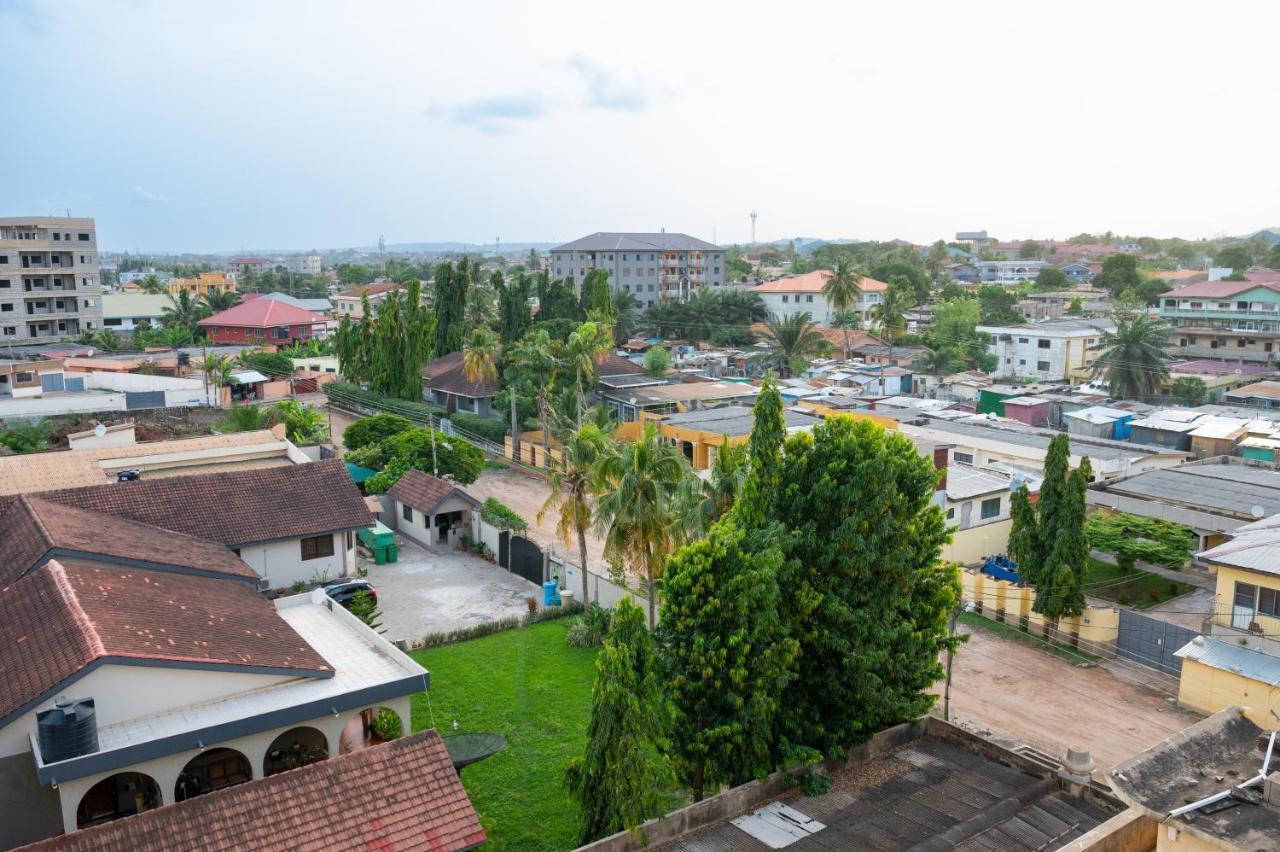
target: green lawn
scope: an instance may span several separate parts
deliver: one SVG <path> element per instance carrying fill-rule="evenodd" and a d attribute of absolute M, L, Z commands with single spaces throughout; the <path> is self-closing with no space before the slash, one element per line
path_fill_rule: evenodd
<path fill-rule="evenodd" d="M 412 656 L 431 672 L 430 700 L 436 727 L 447 737 L 456 719 L 461 732 L 496 732 L 507 738 L 508 746 L 496 755 L 462 770 L 462 781 L 491 841 L 483 848 L 507 850 L 562 850 L 576 847 L 576 807 L 568 800 L 562 781 L 565 764 L 584 751 L 597 650 L 572 648 L 564 640 L 568 620 L 556 620 L 442 647 L 413 652 Z M 426 695 L 413 697 L 412 729 L 416 731 L 433 726 Z"/>
<path fill-rule="evenodd" d="M 1151 607 L 1192 590 L 1191 584 L 1171 580 L 1135 567 L 1130 577 L 1126 580 L 1123 570 L 1113 564 L 1090 557 L 1086 585 L 1086 594 L 1141 609 Z"/>

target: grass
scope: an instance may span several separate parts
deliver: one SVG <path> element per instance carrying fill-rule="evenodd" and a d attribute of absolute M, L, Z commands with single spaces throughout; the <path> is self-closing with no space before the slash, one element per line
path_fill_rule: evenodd
<path fill-rule="evenodd" d="M 1140 609 L 1148 608 L 1188 592 L 1194 588 L 1190 584 L 1171 580 L 1162 576 L 1135 568 L 1127 579 L 1123 570 L 1117 565 L 1090 557 L 1086 579 L 1086 594 Z"/>
<path fill-rule="evenodd" d="M 447 737 L 456 719 L 459 732 L 493 732 L 505 736 L 508 746 L 491 757 L 462 770 L 461 779 L 490 839 L 485 850 L 562 850 L 577 847 L 577 813 L 563 786 L 563 770 L 571 758 L 584 752 L 597 650 L 573 648 L 565 642 L 566 620 L 557 620 L 441 647 L 415 651 L 411 655 L 431 672 L 430 709 L 425 694 L 413 697 L 412 728 L 415 732 L 434 725 Z"/>
<path fill-rule="evenodd" d="M 1039 648 L 1074 664 L 1098 660 L 1097 656 L 1075 648 L 1066 648 L 1051 644 L 1039 636 L 1031 632 L 1025 632 L 1015 626 L 1000 622 L 972 612 L 962 612 L 957 619 L 959 623 L 985 630 L 1007 640 L 1021 642 Z M 958 652 L 963 655 L 963 644 Z"/>

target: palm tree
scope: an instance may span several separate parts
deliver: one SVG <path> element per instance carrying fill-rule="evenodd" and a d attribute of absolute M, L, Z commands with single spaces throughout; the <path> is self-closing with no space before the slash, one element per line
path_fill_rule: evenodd
<path fill-rule="evenodd" d="M 579 328 L 570 334 L 564 343 L 553 346 L 553 352 L 568 369 L 572 369 L 574 373 L 577 399 L 578 421 L 581 422 L 583 412 L 586 408 L 584 386 L 595 384 L 596 366 L 602 362 L 612 348 L 612 333 L 607 325 L 593 320 L 589 320 L 581 324 Z"/>
<path fill-rule="evenodd" d="M 239 432 L 256 431 L 270 428 L 274 421 L 274 412 L 270 407 L 248 404 L 240 404 L 232 407 L 220 427 L 220 431 L 229 432 Z"/>
<path fill-rule="evenodd" d="M 154 273 L 149 273 L 137 282 L 141 292 L 145 294 L 163 294 L 168 292 L 166 284 L 159 279 Z"/>
<path fill-rule="evenodd" d="M 92 343 L 97 348 L 109 353 L 119 351 L 122 347 L 122 343 L 119 335 L 113 329 L 100 329 L 93 337 Z"/>
<path fill-rule="evenodd" d="M 166 346 L 174 349 L 190 345 L 194 340 L 194 336 L 190 327 L 176 326 L 165 329 L 158 335 L 160 341 Z"/>
<path fill-rule="evenodd" d="M 619 290 L 612 293 L 612 301 L 615 314 L 613 331 L 615 343 L 619 344 L 625 343 L 636 332 L 639 321 L 640 304 L 635 295 L 628 290 Z"/>
<path fill-rule="evenodd" d="M 224 355 L 214 354 L 207 354 L 204 359 L 202 369 L 207 381 L 217 389 L 236 383 L 233 377 L 236 367 L 232 359 Z"/>
<path fill-rule="evenodd" d="M 835 261 L 834 268 L 822 287 L 822 293 L 829 305 L 837 311 L 847 311 L 856 303 L 861 292 L 862 277 L 855 269 L 851 259 L 846 256 L 841 256 Z M 843 327 L 843 354 L 845 359 L 849 359 L 849 346 L 848 325 Z"/>
<path fill-rule="evenodd" d="M 229 290 L 223 291 L 214 290 L 205 294 L 201 300 L 205 309 L 211 314 L 227 310 L 241 303 L 241 298 L 239 294 Z"/>
<path fill-rule="evenodd" d="M 771 314 L 765 322 L 764 350 L 752 359 L 778 365 L 783 377 L 789 378 L 793 369 L 802 368 L 807 359 L 820 353 L 826 346 L 826 340 L 811 322 L 811 314 L 804 312 L 781 317 Z"/>
<path fill-rule="evenodd" d="M 726 435 L 716 451 L 707 476 L 703 477 L 690 468 L 681 487 L 678 502 L 679 508 L 675 526 L 678 544 L 682 545 L 701 538 L 709 527 L 731 510 L 737 499 L 749 470 L 746 442 L 733 446 Z"/>
<path fill-rule="evenodd" d="M 915 304 L 909 293 L 910 287 L 895 282 L 887 288 L 880 303 L 873 307 L 873 317 L 879 324 L 882 333 L 889 342 L 889 362 L 893 361 L 893 345 L 906 330 L 906 314 Z"/>
<path fill-rule="evenodd" d="M 515 384 L 522 379 L 531 382 L 537 387 L 539 422 L 542 438 L 543 459 L 548 459 L 549 432 L 548 415 L 548 397 L 553 378 L 558 371 L 559 365 L 546 329 L 534 329 L 510 348 L 505 377 L 509 391 L 514 394 Z M 513 451 L 515 447 L 515 434 L 513 430 Z"/>
<path fill-rule="evenodd" d="M 958 350 L 950 346 L 941 346 L 928 352 L 924 360 L 924 366 L 927 373 L 938 376 L 945 376 L 958 370 L 963 360 Z"/>
<path fill-rule="evenodd" d="M 677 506 L 677 492 L 686 475 L 687 463 L 674 448 L 662 442 L 653 423 L 646 423 L 643 432 L 637 440 L 601 457 L 593 473 L 592 486 L 598 497 L 595 514 L 596 527 L 605 537 L 605 553 L 608 558 L 643 566 L 647 580 L 649 623 L 651 628 L 656 625 L 656 600 L 655 577 L 676 543 L 673 529 Z"/>
<path fill-rule="evenodd" d="M 1105 375 L 1112 396 L 1128 398 L 1141 398 L 1153 396 L 1169 376 L 1165 363 L 1169 358 L 1163 348 L 1168 344 L 1165 324 L 1144 315 L 1116 319 L 1116 331 L 1104 333 L 1101 352 L 1093 363 L 1093 376 Z"/>
<path fill-rule="evenodd" d="M 722 310 L 718 293 L 699 287 L 688 300 L 680 305 L 680 312 L 683 317 L 684 330 L 689 339 L 694 342 L 709 339 L 714 328 L 721 316 Z"/>
<path fill-rule="evenodd" d="M 463 357 L 464 374 L 469 382 L 482 382 L 495 380 L 497 376 L 497 363 L 500 347 L 497 336 L 485 326 L 479 326 L 473 332 L 470 340 L 464 348 Z"/>
<path fill-rule="evenodd" d="M 588 562 L 586 530 L 591 523 L 591 488 L 593 472 L 600 458 L 609 451 L 611 442 L 608 436 L 595 422 L 589 420 L 561 434 L 561 458 L 548 469 L 548 480 L 551 491 L 537 515 L 537 522 L 541 524 L 547 512 L 557 512 L 557 533 L 566 545 L 572 546 L 576 535 L 583 588 L 581 602 L 584 607 L 588 602 Z"/>
<path fill-rule="evenodd" d="M 169 294 L 170 305 L 163 307 L 161 323 L 168 328 L 180 328 L 194 331 L 199 320 L 204 318 L 205 314 L 204 308 L 196 298 L 192 296 L 190 292 L 183 290 L 176 294 Z"/>
<path fill-rule="evenodd" d="M 842 309 L 834 312 L 830 322 L 831 328 L 844 329 L 844 358 L 848 358 L 850 354 L 850 349 L 848 337 L 848 329 L 861 329 L 863 322 L 861 314 L 853 309 Z"/>

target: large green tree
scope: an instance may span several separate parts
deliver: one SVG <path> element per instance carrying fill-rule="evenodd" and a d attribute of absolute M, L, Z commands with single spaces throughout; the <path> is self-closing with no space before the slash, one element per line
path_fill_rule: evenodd
<path fill-rule="evenodd" d="M 737 511 L 753 526 L 763 526 L 768 516 L 770 503 L 781 484 L 782 452 L 786 437 L 784 406 L 776 379 L 772 372 L 765 376 L 753 406 L 753 425 L 748 444 L 748 456 L 749 468 L 741 489 Z"/>
<path fill-rule="evenodd" d="M 509 280 L 503 280 L 500 273 L 496 273 L 493 284 L 498 294 L 499 315 L 498 322 L 498 332 L 503 345 L 511 344 L 521 339 L 533 324 L 533 319 L 530 304 L 530 287 L 528 277 L 523 273 L 519 273 Z"/>
<path fill-rule="evenodd" d="M 464 257 L 456 267 L 449 261 L 444 261 L 437 266 L 434 273 L 434 304 L 436 319 L 432 357 L 440 357 L 461 350 L 465 339 L 467 299 L 471 276 L 471 263 Z"/>
<path fill-rule="evenodd" d="M 1027 486 L 1024 482 L 1011 496 L 1011 526 L 1007 546 L 1008 555 L 1017 565 L 1020 579 L 1026 583 L 1031 584 L 1039 566 L 1043 561 L 1036 509 L 1031 503 Z"/>
<path fill-rule="evenodd" d="M 796 640 L 787 637 L 779 612 L 778 572 L 783 555 L 777 546 L 757 551 L 730 517 L 712 527 L 707 538 L 685 546 L 672 557 L 665 570 L 663 616 L 658 633 L 662 676 L 673 711 L 672 748 L 679 779 L 692 790 L 694 801 L 701 800 L 705 792 L 767 775 L 774 765 L 776 719 L 783 690 L 798 651 Z"/>
<path fill-rule="evenodd" d="M 1068 283 L 1066 274 L 1060 269 L 1050 266 L 1045 266 L 1040 269 L 1036 276 L 1034 283 L 1034 289 L 1041 291 L 1058 291 L 1067 289 Z"/>
<path fill-rule="evenodd" d="M 672 777 L 666 753 L 667 711 L 659 680 L 657 661 L 650 631 L 646 629 L 643 611 L 626 597 L 613 610 L 608 634 L 597 658 L 591 713 L 584 756 L 574 759 L 566 769 L 565 780 L 570 796 L 579 807 L 581 818 L 579 840 L 582 845 L 624 830 L 635 831 L 644 821 L 661 813 L 668 784 Z"/>
<path fill-rule="evenodd" d="M 1101 349 L 1092 366 L 1093 375 L 1105 378 L 1112 396 L 1139 399 L 1155 395 L 1168 378 L 1166 346 L 1168 346 L 1167 326 L 1141 312 L 1128 316 L 1117 316 L 1115 331 L 1104 333 Z"/>
<path fill-rule="evenodd" d="M 1059 506 L 1051 525 L 1041 518 L 1040 532 L 1044 539 L 1045 556 L 1032 609 L 1049 620 L 1049 636 L 1055 639 L 1060 618 L 1080 616 L 1085 606 L 1084 587 L 1089 549 L 1085 526 L 1087 486 L 1092 474 L 1087 456 L 1078 468 L 1068 476 Z"/>
<path fill-rule="evenodd" d="M 1126 291 L 1136 287 L 1141 283 L 1142 277 L 1137 268 L 1137 258 L 1129 254 L 1114 254 L 1109 256 L 1104 260 L 1101 272 L 1095 276 L 1092 282 L 1093 286 L 1109 290 L 1113 296 L 1118 296 Z"/>

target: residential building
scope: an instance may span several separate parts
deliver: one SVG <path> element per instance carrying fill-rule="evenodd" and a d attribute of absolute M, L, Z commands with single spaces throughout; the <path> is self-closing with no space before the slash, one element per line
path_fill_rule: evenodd
<path fill-rule="evenodd" d="M 786 277 L 749 288 L 749 292 L 759 295 L 770 313 L 782 317 L 809 312 L 813 324 L 831 328 L 836 311 L 823 294 L 823 287 L 834 273 L 827 270 L 818 270 L 813 272 Z M 888 285 L 875 279 L 864 277 L 859 282 L 861 291 L 850 310 L 856 312 L 860 321 L 864 324 L 871 320 L 873 308 L 882 302 Z"/>
<path fill-rule="evenodd" d="M 281 292 L 271 292 L 267 293 L 248 293 L 243 295 L 242 301 L 248 301 L 259 298 L 275 300 L 308 311 L 327 316 L 333 311 L 332 302 L 327 298 L 298 298 Z"/>
<path fill-rule="evenodd" d="M 1230 539 L 1196 555 L 1215 574 L 1215 604 L 1205 627 L 1209 637 L 1236 646 L 1263 652 L 1274 658 L 1273 667 L 1280 674 L 1280 515 L 1272 515 L 1232 530 Z M 1227 695 L 1214 702 L 1196 702 L 1197 708 L 1205 712 L 1213 712 L 1236 703 L 1247 704 L 1251 702 L 1234 700 L 1240 695 Z M 1276 707 L 1280 711 L 1280 695 L 1276 695 Z"/>
<path fill-rule="evenodd" d="M 759 387 L 745 382 L 701 381 L 673 384 L 651 380 L 612 386 L 601 380 L 599 394 L 616 418 L 625 423 L 640 419 L 643 413 L 664 414 L 699 410 L 728 405 L 752 404 L 759 391 Z"/>
<path fill-rule="evenodd" d="M 1115 324 L 1109 319 L 1060 319 L 1030 324 L 978 326 L 978 330 L 993 336 L 988 350 L 998 359 L 994 375 L 1001 378 L 1030 377 L 1047 381 L 1066 381 L 1073 370 L 1091 366 L 1100 348 L 1104 335 L 1115 330 Z"/>
<path fill-rule="evenodd" d="M 1280 280 L 1219 281 L 1196 282 L 1170 291 L 1160 296 L 1160 317 L 1169 325 L 1168 340 L 1182 358 L 1212 358 L 1270 364 L 1275 362 L 1277 341 L 1280 337 Z"/>
<path fill-rule="evenodd" d="M 1100 270 L 1100 265 L 1077 261 L 1073 261 L 1057 265 L 1058 270 L 1063 272 L 1072 287 L 1087 285 Z"/>
<path fill-rule="evenodd" d="M 1128 439 L 1130 435 L 1130 424 L 1136 417 L 1135 412 L 1096 405 L 1064 413 L 1068 434 L 1119 441 Z"/>
<path fill-rule="evenodd" d="M 252 272 L 265 272 L 273 267 L 271 260 L 262 257 L 252 256 L 242 256 L 229 259 L 226 263 L 226 269 L 233 274 Z"/>
<path fill-rule="evenodd" d="M 38 396 L 49 390 L 64 388 L 64 364 L 61 359 L 27 360 L 0 359 L 0 399 L 8 399 Z"/>
<path fill-rule="evenodd" d="M 947 524 L 952 530 L 952 541 L 943 546 L 942 558 L 962 564 L 977 564 L 987 556 L 1006 552 L 1011 524 L 1011 503 L 1013 476 L 996 470 L 981 469 L 965 464 L 949 463 L 946 469 L 946 477 L 941 493 L 944 499 L 942 505 Z"/>
<path fill-rule="evenodd" d="M 1280 407 L 1280 381 L 1264 380 L 1230 390 L 1224 392 L 1224 401 L 1230 404 L 1272 409 Z"/>
<path fill-rule="evenodd" d="M 56 341 L 102 328 L 102 307 L 95 225 L 93 218 L 43 217 L 0 218 L 0 344 L 14 345 Z"/>
<path fill-rule="evenodd" d="M 103 295 L 103 327 L 125 333 L 129 333 L 144 325 L 158 327 L 166 309 L 172 305 L 169 295 L 138 293 L 112 293 Z"/>
<path fill-rule="evenodd" d="M 421 372 L 423 379 L 423 397 L 426 402 L 442 406 L 449 415 L 459 411 L 487 417 L 494 416 L 501 418 L 505 412 L 494 411 L 493 398 L 498 390 L 497 378 L 469 379 L 466 375 L 463 352 L 455 352 L 422 365 Z"/>
<path fill-rule="evenodd" d="M 152 276 L 162 283 L 167 283 L 173 276 L 171 272 L 149 268 L 145 270 L 140 270 L 118 273 L 117 278 L 117 284 L 123 288 L 141 281 L 147 277 Z M 100 263 L 100 271 L 105 268 Z"/>
<path fill-rule="evenodd" d="M 224 272 L 206 272 L 199 274 L 197 278 L 170 278 L 166 284 L 169 294 L 176 295 L 183 292 L 189 293 L 193 297 L 201 297 L 211 293 L 220 292 L 237 292 L 237 283 L 234 277 Z"/>
<path fill-rule="evenodd" d="M 405 292 L 405 288 L 399 284 L 384 282 L 357 286 L 344 291 L 333 297 L 334 315 L 339 319 L 347 317 L 354 321 L 363 320 L 363 299 L 367 296 L 371 311 L 375 317 L 380 303 L 392 292 Z"/>
<path fill-rule="evenodd" d="M 718 449 L 726 441 L 732 446 L 744 445 L 749 439 L 753 421 L 753 413 L 751 407 L 739 405 L 727 405 L 716 408 L 664 415 L 656 424 L 661 438 L 677 447 L 696 470 L 706 470 L 713 466 Z M 784 428 L 789 433 L 809 430 L 820 421 L 818 417 L 789 408 L 784 411 Z"/>
<path fill-rule="evenodd" d="M 320 275 L 322 271 L 322 262 L 321 257 L 318 253 L 312 252 L 304 254 L 293 255 L 286 257 L 284 265 L 288 271 L 297 274 Z"/>
<path fill-rule="evenodd" d="M 205 329 L 210 341 L 215 344 L 238 344 L 287 346 L 295 342 L 328 336 L 329 322 L 326 317 L 275 299 L 252 299 L 201 320 L 197 323 Z"/>
<path fill-rule="evenodd" d="M 383 501 L 385 508 L 382 515 L 387 526 L 425 547 L 433 549 L 450 549 L 457 545 L 463 536 L 479 539 L 478 519 L 481 502 L 454 484 L 416 469 L 410 469 L 388 491 Z"/>
<path fill-rule="evenodd" d="M 1006 284 L 1016 284 L 1035 279 L 1041 269 L 1048 265 L 1045 261 L 1033 260 L 991 260 L 975 262 L 978 272 L 978 280 L 983 283 Z"/>
<path fill-rule="evenodd" d="M 686 300 L 694 290 L 704 287 L 718 289 L 725 286 L 725 251 L 716 245 L 682 233 L 644 233 L 599 232 L 551 249 L 552 276 L 566 280 L 577 289 L 592 269 L 606 269 L 611 289 L 632 293 L 642 308 L 663 302 Z"/>

